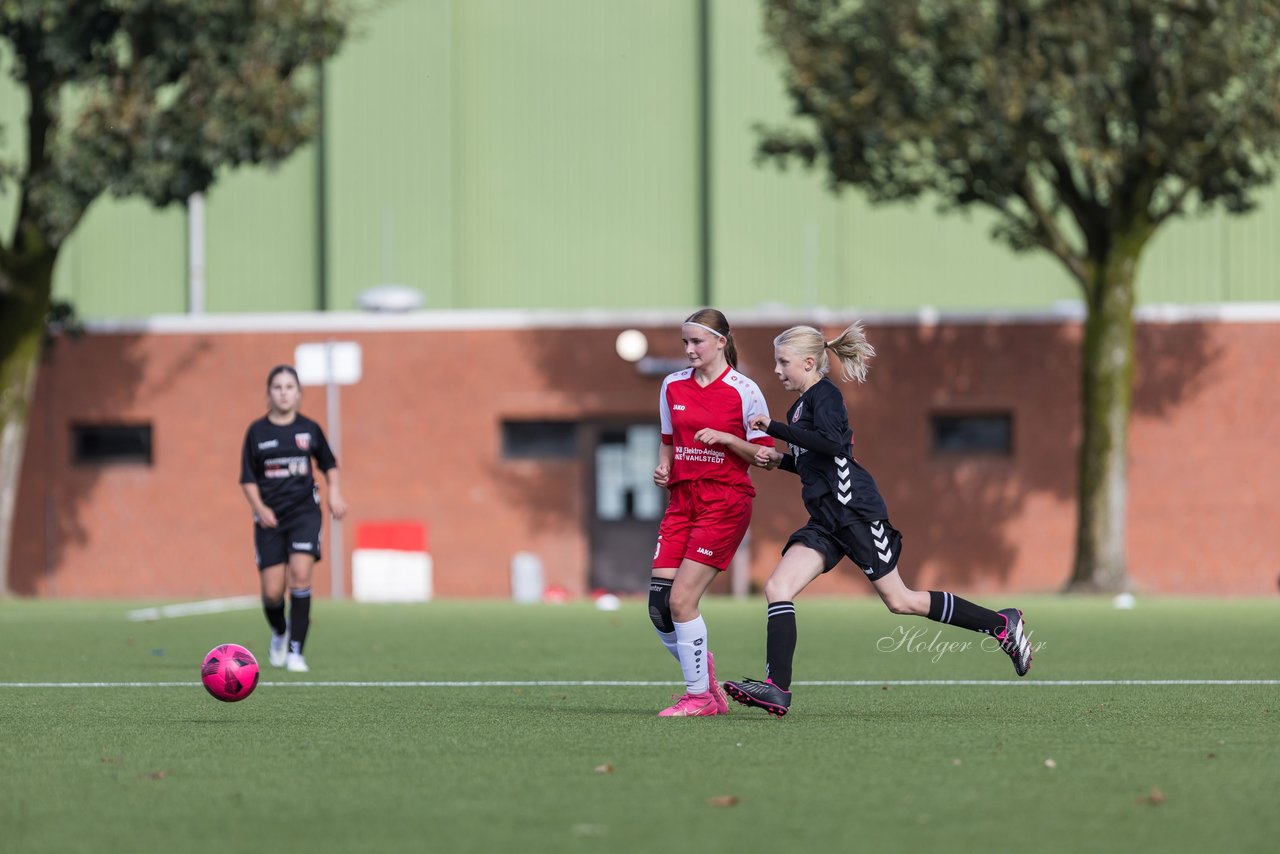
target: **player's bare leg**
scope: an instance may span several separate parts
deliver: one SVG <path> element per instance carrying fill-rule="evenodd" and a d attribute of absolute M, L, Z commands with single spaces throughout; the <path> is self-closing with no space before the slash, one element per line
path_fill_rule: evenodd
<path fill-rule="evenodd" d="M 907 588 L 896 567 L 886 575 L 872 582 L 874 588 L 888 609 L 893 613 L 903 615 L 928 616 L 930 604 L 930 593 L 926 591 L 918 591 Z"/>

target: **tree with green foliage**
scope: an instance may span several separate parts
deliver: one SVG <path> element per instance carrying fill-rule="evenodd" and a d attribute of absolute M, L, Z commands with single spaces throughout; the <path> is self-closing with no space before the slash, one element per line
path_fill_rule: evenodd
<path fill-rule="evenodd" d="M 271 164 L 283 160 L 313 136 L 316 127 L 315 66 L 336 53 L 350 26 L 352 11 L 342 0 L 0 0 L 0 31 L 4 60 L 26 101 L 25 133 L 14 156 L 0 156 L 0 194 L 17 208 L 11 235 L 0 237 L 0 593 L 7 592 L 9 543 L 28 417 L 51 300 L 52 277 L 59 251 L 94 200 L 105 194 L 144 197 L 158 206 L 178 204 L 209 187 L 224 169 L 249 164 Z"/>
<path fill-rule="evenodd" d="M 995 236 L 1016 251 L 1043 250 L 1059 260 L 1080 288 L 1086 312 L 1082 348 L 1082 440 L 1079 448 L 1076 553 L 1068 590 L 1116 591 L 1126 588 L 1127 443 L 1134 368 L 1135 281 L 1142 253 L 1160 227 L 1178 216 L 1219 206 L 1234 214 L 1251 209 L 1251 193 L 1270 181 L 1280 148 L 1280 5 L 1271 0 L 765 0 L 766 33 L 783 60 L 784 76 L 796 111 L 812 129 L 767 131 L 760 146 L 762 156 L 824 163 L 833 187 L 859 187 L 874 203 L 932 197 L 947 211 L 979 204 L 997 214 Z"/>

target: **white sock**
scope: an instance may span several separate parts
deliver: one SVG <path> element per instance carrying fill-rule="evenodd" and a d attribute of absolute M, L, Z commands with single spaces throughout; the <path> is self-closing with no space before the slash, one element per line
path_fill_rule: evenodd
<path fill-rule="evenodd" d="M 679 653 L 677 647 L 677 637 L 675 632 L 665 632 L 657 631 L 655 627 L 656 633 L 670 654 L 679 662 Z"/>
<path fill-rule="evenodd" d="M 706 693 L 709 689 L 709 680 L 706 666 L 707 634 L 704 619 L 700 615 L 693 620 L 685 623 L 674 622 L 675 633 L 678 656 L 687 686 L 687 693 L 694 694 Z"/>

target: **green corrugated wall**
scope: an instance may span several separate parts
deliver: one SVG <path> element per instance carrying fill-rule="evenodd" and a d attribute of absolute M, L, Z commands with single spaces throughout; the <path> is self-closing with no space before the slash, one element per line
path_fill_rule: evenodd
<path fill-rule="evenodd" d="M 361 26 L 326 72 L 325 196 L 327 200 L 324 251 L 329 309 L 352 310 L 359 292 L 380 284 L 404 284 L 420 290 L 428 308 L 448 308 L 457 304 L 455 250 L 456 237 L 455 168 L 455 4 L 446 0 L 403 0 L 385 6 L 376 16 Z"/>
<path fill-rule="evenodd" d="M 695 5 L 687 0 L 648 0 L 600 3 L 595 0 L 541 0 L 535 3 L 486 1 L 455 4 L 455 151 L 458 305 L 469 307 L 529 306 L 541 307 L 686 305 L 697 285 Z"/>
<path fill-rule="evenodd" d="M 698 0 L 400 0 L 378 5 L 325 72 L 325 135 L 276 170 L 239 171 L 222 177 L 207 198 L 207 311 L 350 310 L 363 289 L 390 282 L 419 289 L 428 308 L 666 308 L 698 305 L 703 284 Z M 1014 255 L 988 237 L 992 218 L 981 211 L 941 218 L 931 205 L 872 207 L 856 193 L 831 196 L 822 173 L 755 165 L 753 123 L 786 123 L 790 108 L 763 40 L 755 0 L 709 0 L 707 220 L 711 302 L 724 307 L 1035 308 L 1078 295 L 1055 260 L 1041 254 Z M 96 202 L 60 257 L 54 288 L 91 319 L 186 311 L 186 212 L 153 210 L 144 201 L 103 199 Z M 1220 213 L 1171 224 L 1158 234 L 1140 269 L 1139 296 L 1142 303 L 1280 300 L 1280 186 L 1259 193 L 1260 210 L 1242 219 Z M 12 84 L 0 88 L 0 118 L 8 127 L 5 149 L 14 149 L 24 105 Z M 1 196 L 0 225 L 11 223 L 13 194 Z"/>
<path fill-rule="evenodd" d="M 318 289 L 316 245 L 317 165 L 315 145 L 308 145 L 276 168 L 237 170 L 221 177 L 206 195 L 206 310 L 212 312 L 244 311 L 247 305 L 254 311 L 289 311 L 316 306 Z M 186 264 L 185 244 L 179 258 Z M 187 222 L 183 216 L 183 240 Z"/>
<path fill-rule="evenodd" d="M 175 313 L 187 310 L 186 265 L 186 221 L 182 209 L 159 210 L 144 200 L 103 197 L 93 203 L 77 229 L 63 245 L 55 268 L 54 287 L 55 297 L 72 301 L 82 318 L 119 317 L 142 317 L 156 313 Z"/>

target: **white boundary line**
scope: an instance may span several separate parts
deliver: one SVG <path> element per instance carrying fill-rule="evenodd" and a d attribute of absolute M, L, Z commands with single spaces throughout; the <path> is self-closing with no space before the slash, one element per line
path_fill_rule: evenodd
<path fill-rule="evenodd" d="M 1098 680 L 841 680 L 793 682 L 799 686 L 849 687 L 919 687 L 952 686 L 1009 687 L 1189 686 L 1280 686 L 1280 679 L 1104 679 Z M 553 687 L 657 687 L 677 684 L 669 681 L 585 680 L 494 680 L 490 681 L 310 681 L 260 682 L 261 686 L 278 687 L 436 688 Z M 0 688 L 113 688 L 196 687 L 201 684 L 197 681 L 177 682 L 0 682 Z"/>
<path fill-rule="evenodd" d="M 246 610 L 259 606 L 262 600 L 259 596 L 247 595 L 249 596 L 230 597 L 138 609 L 129 611 L 127 616 L 130 621 L 149 621 L 164 618 L 226 612 L 236 610 Z"/>

